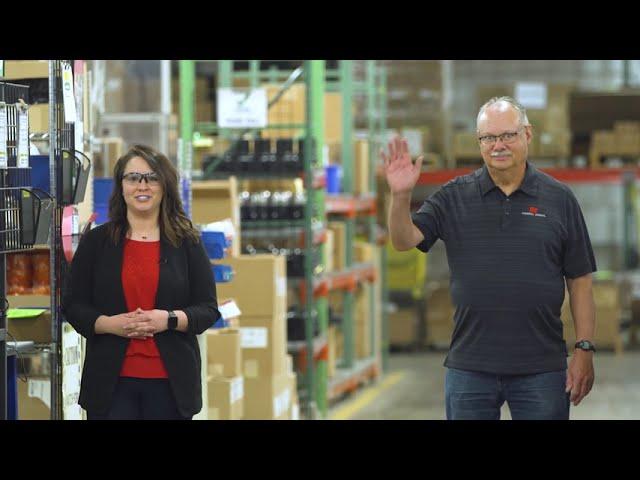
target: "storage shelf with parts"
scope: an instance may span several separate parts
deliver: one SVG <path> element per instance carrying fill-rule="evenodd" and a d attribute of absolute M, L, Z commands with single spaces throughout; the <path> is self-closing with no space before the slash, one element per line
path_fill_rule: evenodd
<path fill-rule="evenodd" d="M 342 215 L 349 217 L 354 217 L 358 215 L 376 215 L 376 199 L 374 195 L 366 196 L 357 196 L 345 194 L 338 195 L 326 195 L 325 211 L 327 214 Z"/>

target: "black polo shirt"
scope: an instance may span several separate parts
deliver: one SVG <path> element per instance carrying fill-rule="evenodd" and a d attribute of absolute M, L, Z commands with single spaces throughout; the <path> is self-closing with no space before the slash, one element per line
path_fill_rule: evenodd
<path fill-rule="evenodd" d="M 471 174 L 454 178 L 429 197 L 412 217 L 414 223 L 424 234 L 425 240 L 416 247 L 426 253 L 439 237 L 444 242 L 451 276 L 450 289 L 452 301 L 456 308 L 453 333 L 449 352 L 444 364 L 448 367 L 499 374 L 531 374 L 565 369 L 567 354 L 560 314 L 565 292 L 564 278 L 574 278 L 596 271 L 596 264 L 585 222 L 577 200 L 569 188 L 528 163 L 522 185 L 508 197 L 494 184 L 485 165 Z"/>

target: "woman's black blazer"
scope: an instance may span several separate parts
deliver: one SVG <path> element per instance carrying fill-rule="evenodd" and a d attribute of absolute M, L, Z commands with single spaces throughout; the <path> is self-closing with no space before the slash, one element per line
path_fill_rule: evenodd
<path fill-rule="evenodd" d="M 124 240 L 114 245 L 107 233 L 106 223 L 84 234 L 72 261 L 69 287 L 63 298 L 63 312 L 67 321 L 86 339 L 86 352 L 82 375 L 79 403 L 85 410 L 98 414 L 107 414 L 123 362 L 129 339 L 110 334 L 96 334 L 94 328 L 97 318 L 101 315 L 113 315 L 127 312 L 121 277 Z M 157 309 L 170 310 L 183 310 L 188 318 L 188 332 L 165 331 L 154 336 L 159 351 L 163 360 L 180 413 L 186 417 L 196 415 L 202 409 L 201 368 L 201 357 L 196 335 L 202 333 L 216 322 L 220 316 L 217 303 L 215 283 L 211 266 L 202 244 L 186 240 L 177 249 L 162 238 L 160 249 L 159 280 L 155 304 Z"/>

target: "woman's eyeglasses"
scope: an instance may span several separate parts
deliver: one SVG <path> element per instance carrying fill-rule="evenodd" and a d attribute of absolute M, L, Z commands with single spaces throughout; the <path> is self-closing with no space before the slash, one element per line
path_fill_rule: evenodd
<path fill-rule="evenodd" d="M 135 172 L 131 172 L 123 175 L 123 179 L 127 184 L 133 185 L 137 183 L 141 183 L 144 178 L 147 184 L 154 185 L 159 184 L 159 179 L 158 174 L 154 172 L 143 173 Z"/>

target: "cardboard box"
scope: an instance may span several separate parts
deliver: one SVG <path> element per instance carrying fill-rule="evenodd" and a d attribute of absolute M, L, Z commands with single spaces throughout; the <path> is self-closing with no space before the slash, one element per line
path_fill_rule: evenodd
<path fill-rule="evenodd" d="M 373 244 L 362 241 L 354 241 L 354 261 L 357 263 L 373 263 L 375 258 L 375 252 L 376 248 Z"/>
<path fill-rule="evenodd" d="M 333 268 L 338 271 L 344 270 L 346 265 L 346 226 L 344 222 L 338 221 L 329 221 L 326 227 L 333 232 L 334 240 L 333 249 L 332 253 L 328 252 L 328 255 L 333 255 Z"/>
<path fill-rule="evenodd" d="M 571 143 L 571 132 L 566 130 L 562 131 L 544 132 L 538 135 L 539 142 L 538 143 L 538 150 L 537 155 L 541 156 L 566 157 L 570 155 Z"/>
<path fill-rule="evenodd" d="M 19 379 L 17 381 L 18 420 L 50 420 L 51 416 L 50 405 L 50 377 L 29 377 L 26 383 Z"/>
<path fill-rule="evenodd" d="M 325 272 L 328 273 L 334 271 L 334 261 L 335 239 L 335 234 L 333 230 L 327 229 L 326 232 L 326 236 L 324 244 L 322 248 L 324 248 L 324 260 Z"/>
<path fill-rule="evenodd" d="M 476 133 L 474 132 L 458 132 L 453 135 L 453 153 L 455 157 L 481 157 L 480 149 Z"/>
<path fill-rule="evenodd" d="M 268 125 L 281 124 L 305 124 L 305 111 L 306 93 L 304 84 L 296 83 L 291 86 L 268 110 Z M 267 129 L 262 132 L 263 138 L 294 138 L 303 133 L 303 129 Z M 274 99 L 281 87 L 281 85 L 268 84 L 263 86 L 267 89 L 267 101 L 270 102 Z"/>
<path fill-rule="evenodd" d="M 324 97 L 324 114 L 325 118 L 324 125 L 324 139 L 326 144 L 337 143 L 342 142 L 342 94 L 339 92 L 325 92 Z"/>
<path fill-rule="evenodd" d="M 363 283 L 355 295 L 354 316 L 354 323 L 355 345 L 356 358 L 360 359 L 370 357 L 372 353 L 372 340 L 371 336 L 372 320 L 370 302 L 370 296 L 373 294 L 372 285 L 368 283 Z"/>
<path fill-rule="evenodd" d="M 327 332 L 328 351 L 327 366 L 327 372 L 328 378 L 332 378 L 335 376 L 337 364 L 337 335 L 338 327 L 335 325 L 329 325 Z"/>
<path fill-rule="evenodd" d="M 454 318 L 455 309 L 451 301 L 448 282 L 431 282 L 427 285 L 426 304 L 426 314 L 425 316 L 427 337 L 426 340 L 427 345 L 444 346 L 448 346 L 450 343 L 454 325 L 453 316 Z"/>
<path fill-rule="evenodd" d="M 284 256 L 278 256 L 270 254 L 258 254 L 254 255 L 243 255 L 233 258 L 227 258 L 219 263 L 231 266 L 234 272 L 233 282 L 216 284 L 218 298 L 234 298 L 243 315 L 242 324 L 245 317 L 281 317 L 286 314 L 287 294 L 286 260 Z"/>
<path fill-rule="evenodd" d="M 290 415 L 290 420 L 300 420 L 300 413 L 299 404 L 296 400 L 296 402 L 292 403 Z"/>
<path fill-rule="evenodd" d="M 30 133 L 41 133 L 49 131 L 49 104 L 35 104 L 29 106 L 28 112 L 29 118 L 29 127 Z"/>
<path fill-rule="evenodd" d="M 242 375 L 230 378 L 224 377 L 209 377 L 207 384 L 208 396 L 208 420 L 238 420 L 243 418 L 244 402 L 245 393 L 244 390 L 244 381 Z"/>
<path fill-rule="evenodd" d="M 240 210 L 238 198 L 238 189 L 236 177 L 232 176 L 225 180 L 216 180 L 192 182 L 192 219 L 195 224 L 206 224 L 227 219 L 230 219 L 234 227 L 234 236 L 232 244 L 232 256 L 238 256 L 240 253 L 241 238 L 240 221 Z"/>
<path fill-rule="evenodd" d="M 206 330 L 208 372 L 210 376 L 219 377 L 234 377 L 242 375 L 241 335 L 239 330 L 227 328 L 221 329 L 210 329 Z"/>
<path fill-rule="evenodd" d="M 292 355 L 288 354 L 286 355 L 285 356 L 285 371 L 289 373 L 294 373 L 294 364 Z"/>
<path fill-rule="evenodd" d="M 406 346 L 415 343 L 417 340 L 417 313 L 415 308 L 401 308 L 393 312 L 388 312 L 389 338 L 389 343 L 392 345 Z"/>
<path fill-rule="evenodd" d="M 336 347 L 336 360 L 340 360 L 344 358 L 344 335 L 341 329 L 337 329 L 335 333 L 336 341 L 335 343 Z"/>
<path fill-rule="evenodd" d="M 596 348 L 611 348 L 617 353 L 622 353 L 623 347 L 620 329 L 620 320 L 622 309 L 622 305 L 620 301 L 620 285 L 612 281 L 596 281 L 593 285 L 593 293 L 596 310 L 596 321 L 594 337 Z M 563 326 L 563 333 L 569 352 L 573 352 L 573 346 L 577 340 L 570 305 L 570 294 L 565 290 L 565 298 L 561 310 L 561 318 Z"/>
<path fill-rule="evenodd" d="M 31 318 L 7 319 L 7 324 L 8 332 L 13 336 L 16 341 L 33 341 L 37 343 L 49 343 L 52 341 L 51 332 L 51 314 L 48 310 L 36 317 Z"/>
<path fill-rule="evenodd" d="M 354 171 L 354 194 L 361 195 L 369 193 L 371 190 L 369 186 L 370 163 L 369 152 L 369 142 L 366 140 L 357 140 L 355 144 Z"/>
<path fill-rule="evenodd" d="M 51 302 L 51 297 L 48 295 L 8 295 L 7 299 L 9 303 L 9 308 L 50 308 Z"/>
<path fill-rule="evenodd" d="M 285 420 L 289 418 L 289 414 L 292 397 L 290 379 L 288 374 L 280 374 L 280 375 L 258 378 L 245 378 L 244 384 L 245 388 L 244 411 L 244 419 L 251 420 Z"/>
<path fill-rule="evenodd" d="M 270 317 L 263 316 L 259 317 L 242 316 L 240 320 L 241 343 L 242 349 L 243 373 L 245 379 L 264 378 L 268 376 L 281 375 L 287 373 L 287 363 L 286 359 L 287 351 L 286 317 L 283 313 L 278 316 Z"/>
<path fill-rule="evenodd" d="M 49 60 L 5 60 L 3 81 L 23 79 L 48 78 L 49 74 Z"/>
<path fill-rule="evenodd" d="M 299 402 L 297 391 L 297 375 L 294 373 L 288 373 L 289 390 L 291 393 L 291 400 L 288 415 L 289 419 L 294 420 L 299 420 L 299 412 L 300 411 L 296 412 L 296 407 L 298 406 Z"/>

